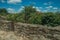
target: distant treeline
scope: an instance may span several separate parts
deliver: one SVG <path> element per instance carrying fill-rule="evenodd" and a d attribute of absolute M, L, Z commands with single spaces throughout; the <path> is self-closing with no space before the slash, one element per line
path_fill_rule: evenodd
<path fill-rule="evenodd" d="M 36 24 L 45 25 L 52 26 L 56 26 L 60 25 L 60 12 L 40 12 L 36 10 L 37 9 L 32 7 L 34 6 L 25 6 L 23 10 L 19 13 L 14 14 L 8 13 L 8 11 L 4 8 L 0 9 L 0 16 L 3 16 L 7 18 L 5 19 L 15 22 L 21 22 L 25 23 Z"/>

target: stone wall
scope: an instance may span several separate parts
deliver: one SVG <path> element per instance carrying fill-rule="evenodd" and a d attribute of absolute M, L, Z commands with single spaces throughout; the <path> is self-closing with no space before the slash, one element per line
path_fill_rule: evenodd
<path fill-rule="evenodd" d="M 7 31 L 12 29 L 11 25 L 11 21 L 9 21 L 1 20 L 0 23 L 0 30 L 4 30 Z"/>
<path fill-rule="evenodd" d="M 36 25 L 23 23 L 13 23 L 10 21 L 0 21 L 0 25 L 2 31 L 3 30 L 9 31 L 7 30 L 15 32 L 16 35 L 23 37 L 23 40 L 60 40 L 60 26 L 54 27 L 49 27 L 40 25 Z"/>

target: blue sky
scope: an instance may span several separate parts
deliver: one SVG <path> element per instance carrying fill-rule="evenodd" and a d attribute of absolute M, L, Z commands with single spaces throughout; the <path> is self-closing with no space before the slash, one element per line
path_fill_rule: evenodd
<path fill-rule="evenodd" d="M 33 4 L 33 8 L 36 8 L 38 12 L 39 11 L 45 12 L 50 11 L 54 11 L 52 12 L 60 11 L 60 0 L 0 0 L 0 8 L 5 8 L 9 11 L 8 12 L 14 13 L 19 12 L 22 10 L 23 10 L 24 6 L 30 5 Z"/>

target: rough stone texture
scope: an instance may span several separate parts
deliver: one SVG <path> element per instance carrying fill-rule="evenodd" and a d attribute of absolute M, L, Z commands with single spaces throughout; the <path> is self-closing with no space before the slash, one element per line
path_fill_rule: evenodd
<path fill-rule="evenodd" d="M 11 24 L 13 23 L 10 21 L 0 20 L 0 29 L 3 30 L 7 30 L 5 31 L 12 30 L 13 29 Z"/>
<path fill-rule="evenodd" d="M 4 39 L 4 40 L 60 40 L 60 26 L 57 26 L 57 27 L 47 27 L 47 26 L 42 26 L 42 25 L 25 24 L 25 23 L 14 23 L 14 26 L 12 26 L 12 22 L 9 21 L 0 21 L 0 29 L 5 31 L 4 32 L 6 31 L 8 31 L 8 32 L 6 32 L 6 34 L 4 33 L 1 34 L 1 32 L 0 32 L 0 37 L 3 40 Z M 3 35 L 3 37 L 1 37 L 1 35 Z M 14 29 L 12 27 L 14 27 Z M 12 30 L 14 30 L 13 32 Z M 5 34 L 6 36 L 4 36 Z M 5 37 L 5 38 L 4 38 Z"/>

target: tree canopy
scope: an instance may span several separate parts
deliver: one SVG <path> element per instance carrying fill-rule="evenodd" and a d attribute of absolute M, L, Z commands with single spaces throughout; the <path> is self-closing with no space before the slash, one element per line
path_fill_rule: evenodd
<path fill-rule="evenodd" d="M 45 12 L 47 13 L 43 12 L 39 12 L 35 10 L 37 9 L 32 7 L 34 6 L 25 6 L 23 10 L 19 13 L 15 14 L 6 14 L 8 13 L 6 9 L 2 8 L 4 9 L 0 9 L 0 16 L 1 14 L 5 15 L 3 14 L 7 15 L 5 16 L 7 20 L 16 22 L 20 22 L 33 24 L 45 25 L 50 26 L 56 26 L 60 25 L 60 12 L 54 12 L 56 13 L 52 12 Z"/>

